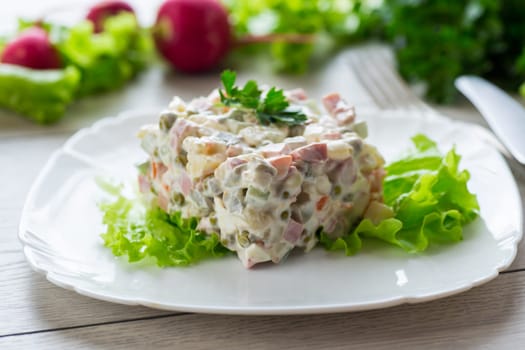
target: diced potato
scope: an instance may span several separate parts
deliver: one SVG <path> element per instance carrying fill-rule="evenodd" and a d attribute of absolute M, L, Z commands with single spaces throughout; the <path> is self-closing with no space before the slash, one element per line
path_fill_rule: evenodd
<path fill-rule="evenodd" d="M 343 160 L 348 158 L 352 156 L 353 150 L 350 145 L 346 142 L 342 140 L 335 140 L 331 142 L 330 141 L 327 145 L 328 151 L 328 156 L 330 159 L 339 160 Z"/>

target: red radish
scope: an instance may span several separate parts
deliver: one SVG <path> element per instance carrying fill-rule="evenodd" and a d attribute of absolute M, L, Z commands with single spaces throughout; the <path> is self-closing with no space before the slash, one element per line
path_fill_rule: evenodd
<path fill-rule="evenodd" d="M 163 3 L 158 12 L 154 33 L 154 37 L 156 45 L 161 54 L 177 69 L 187 72 L 196 72 L 208 70 L 216 66 L 229 50 L 232 42 L 232 35 L 227 12 L 223 5 L 217 0 L 168 0 Z"/>
<path fill-rule="evenodd" d="M 0 62 L 5 63 L 22 66 L 34 69 L 57 69 L 61 67 L 61 61 L 58 51 L 53 47 L 45 30 L 36 26 L 25 30 L 17 37 L 8 43 L 1 54 Z"/>
<path fill-rule="evenodd" d="M 90 21 L 94 24 L 94 29 L 95 33 L 103 32 L 103 25 L 106 18 L 111 16 L 116 15 L 122 12 L 127 12 L 134 13 L 133 8 L 129 4 L 124 1 L 116 0 L 106 0 L 97 4 L 91 8 L 85 18 Z"/>

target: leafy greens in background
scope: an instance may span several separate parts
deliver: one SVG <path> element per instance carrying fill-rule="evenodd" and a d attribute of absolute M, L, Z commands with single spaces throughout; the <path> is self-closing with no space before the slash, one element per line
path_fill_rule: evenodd
<path fill-rule="evenodd" d="M 130 13 L 122 13 L 116 16 L 109 16 L 105 23 L 103 32 L 94 34 L 92 23 L 85 21 L 67 30 L 63 31 L 56 37 L 57 45 L 67 64 L 75 66 L 81 71 L 82 79 L 77 92 L 81 96 L 101 92 L 118 88 L 134 76 L 145 67 L 152 50 L 152 44 L 148 34 L 138 27 L 135 16 Z"/>
<path fill-rule="evenodd" d="M 467 188 L 469 174 L 466 170 L 460 171 L 458 167 L 460 158 L 453 148 L 444 156 L 439 152 L 434 142 L 423 135 L 416 135 L 413 139 L 415 149 L 386 167 L 388 174 L 384 182 L 384 194 L 385 204 L 392 207 L 394 216 L 374 223 L 369 219 L 364 219 L 346 235 L 334 241 L 324 234 L 320 233 L 320 242 L 327 250 L 343 250 L 348 256 L 357 253 L 362 247 L 363 239 L 375 238 L 400 247 L 411 253 L 424 251 L 431 243 L 453 243 L 462 240 L 463 226 L 477 217 L 479 208 L 476 198 Z M 105 244 L 117 256 L 126 256 L 131 263 L 147 257 L 154 257 L 159 266 L 178 266 L 191 264 L 206 259 L 225 255 L 229 251 L 221 245 L 217 235 L 207 235 L 196 230 L 197 219 L 182 219 L 179 214 L 169 216 L 154 204 L 144 202 L 138 197 L 124 195 L 123 186 L 113 186 L 105 182 L 98 183 L 113 199 L 99 205 L 104 214 L 103 222 L 106 226 L 106 232 L 101 235 Z"/>
<path fill-rule="evenodd" d="M 435 102 L 451 102 L 456 94 L 453 84 L 454 79 L 461 74 L 475 74 L 484 75 L 514 90 L 525 80 L 525 1 L 518 0 L 342 0 L 283 1 L 273 0 L 254 1 L 238 0 L 224 0 L 230 11 L 234 28 L 238 36 L 247 34 L 291 33 L 316 34 L 317 40 L 313 43 L 297 43 L 275 42 L 271 44 L 271 51 L 277 68 L 285 72 L 293 73 L 304 72 L 308 66 L 308 59 L 326 38 L 333 43 L 324 47 L 335 48 L 352 43 L 373 39 L 392 43 L 396 51 L 400 72 L 408 81 L 422 83 L 426 88 L 426 97 Z M 327 50 L 324 54 L 329 55 L 331 51 Z M 525 84 L 522 90 L 525 97 Z"/>
<path fill-rule="evenodd" d="M 49 23 L 42 23 L 43 28 L 48 31 L 52 42 L 59 52 L 64 63 L 64 68 L 55 70 L 43 71 L 5 64 L 0 64 L 0 105 L 27 116 L 39 124 L 47 124 L 55 122 L 63 116 L 66 108 L 75 98 L 118 88 L 144 68 L 147 64 L 152 52 L 152 44 L 148 33 L 139 27 L 134 16 L 128 13 L 123 13 L 106 19 L 104 32 L 95 34 L 91 23 L 84 21 L 72 27 L 55 26 Z M 19 31 L 35 25 L 33 22 L 19 21 Z"/>
<path fill-rule="evenodd" d="M 74 98 L 74 94 L 80 80 L 80 75 L 77 69 L 70 66 L 60 70 L 34 70 L 19 66 L 2 64 L 0 67 L 0 106 L 6 107 L 20 114 L 26 115 L 39 124 L 46 124 L 54 122 L 60 119 L 63 115 L 66 108 Z"/>
<path fill-rule="evenodd" d="M 256 35 L 296 33 L 303 34 L 325 34 L 337 40 L 352 33 L 352 29 L 346 22 L 349 13 L 353 13 L 353 5 L 351 1 L 332 1 L 320 0 L 300 1 L 296 0 L 288 1 L 265 0 L 257 1 L 235 0 L 223 0 L 224 4 L 228 7 L 235 34 L 238 38 L 248 34 Z M 314 52 L 314 43 L 289 43 L 278 40 L 270 44 L 270 49 L 277 70 L 290 73 L 304 73 L 308 67 L 308 59 Z M 247 52 L 252 53 L 254 49 L 250 48 Z"/>

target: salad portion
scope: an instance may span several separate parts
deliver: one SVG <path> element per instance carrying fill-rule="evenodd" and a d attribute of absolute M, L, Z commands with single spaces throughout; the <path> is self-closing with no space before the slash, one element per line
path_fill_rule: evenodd
<path fill-rule="evenodd" d="M 223 103 L 235 97 L 232 92 L 216 90 L 207 97 L 194 99 L 187 104 L 176 96 L 161 116 L 159 125 L 146 126 L 139 132 L 143 147 L 150 157 L 139 179 L 142 192 L 169 214 L 180 212 L 183 218 L 195 217 L 199 219 L 197 229 L 207 233 L 219 233 L 221 244 L 236 252 L 246 268 L 265 261 L 278 262 L 296 246 L 308 251 L 317 244 L 316 232 L 321 230 L 330 237 L 335 239 L 344 235 L 361 218 L 386 209 L 382 203 L 383 160 L 375 148 L 364 141 L 366 125 L 355 121 L 354 109 L 337 94 L 331 94 L 323 98 L 324 114 L 301 90 L 279 91 L 278 95 L 283 105 L 283 112 L 299 114 L 302 121 L 269 123 L 260 123 L 256 109 Z M 269 100 L 276 90 L 262 89 L 260 99 Z M 226 72 L 222 80 L 229 78 Z"/>
<path fill-rule="evenodd" d="M 476 198 L 467 188 L 469 173 L 459 168 L 459 157 L 453 149 L 443 156 L 434 142 L 423 135 L 413 137 L 415 149 L 387 166 L 376 148 L 366 142 L 367 128 L 364 122 L 357 121 L 354 109 L 335 93 L 324 96 L 322 109 L 300 89 L 286 91 L 260 86 L 251 80 L 242 87 L 235 86 L 235 73 L 227 71 L 222 74 L 223 87 L 206 96 L 186 102 L 176 96 L 161 116 L 158 124 L 144 126 L 139 133 L 142 147 L 148 155 L 148 160 L 139 166 L 139 198 L 125 197 L 119 187 L 105 186 L 117 199 L 102 205 L 107 232 L 102 235 L 105 244 L 117 255 L 127 255 L 131 262 L 150 256 L 161 266 L 187 265 L 207 257 L 224 255 L 228 251 L 235 252 L 247 269 L 261 262 L 280 262 L 296 247 L 308 251 L 319 243 L 329 250 L 344 250 L 347 255 L 355 254 L 361 248 L 363 239 L 374 238 L 396 245 L 409 252 L 422 252 L 432 243 L 456 242 L 462 239 L 462 227 L 478 215 L 479 208 Z"/>

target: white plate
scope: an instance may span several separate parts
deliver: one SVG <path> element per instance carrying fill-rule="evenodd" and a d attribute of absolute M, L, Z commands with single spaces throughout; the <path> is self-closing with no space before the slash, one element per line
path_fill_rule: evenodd
<path fill-rule="evenodd" d="M 414 116 L 386 112 L 368 117 L 370 140 L 389 160 L 410 146 L 410 137 L 421 131 L 437 141 L 445 152 L 455 143 L 463 159 L 461 165 L 470 170 L 472 177 L 468 187 L 478 195 L 482 217 L 466 227 L 464 240 L 458 244 L 432 248 L 423 254 L 410 255 L 397 248 L 366 241 L 363 251 L 352 257 L 317 249 L 308 254 L 294 254 L 282 265 L 265 265 L 247 271 L 235 257 L 207 261 L 191 267 L 161 269 L 144 263 L 130 264 L 122 259 L 114 258 L 99 236 L 103 229 L 97 203 L 103 195 L 93 181 L 96 175 L 111 176 L 132 182 L 135 175 L 134 165 L 145 158 L 134 136 L 140 125 L 156 121 L 157 112 L 133 112 L 101 121 L 90 128 L 79 132 L 51 157 L 30 191 L 22 216 L 19 234 L 28 260 L 34 269 L 45 274 L 51 282 L 85 295 L 108 301 L 182 311 L 237 314 L 286 314 L 355 311 L 430 300 L 460 292 L 490 280 L 509 265 L 516 255 L 517 245 L 522 235 L 522 214 L 521 201 L 516 184 L 505 162 L 496 150 L 476 136 L 476 126 L 437 117 Z"/>

